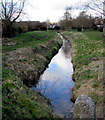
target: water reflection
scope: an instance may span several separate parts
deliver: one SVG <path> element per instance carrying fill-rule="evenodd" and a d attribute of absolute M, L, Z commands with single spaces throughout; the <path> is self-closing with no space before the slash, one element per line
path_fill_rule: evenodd
<path fill-rule="evenodd" d="M 74 85 L 74 82 L 72 81 L 73 67 L 71 62 L 71 58 L 70 49 L 71 49 L 69 43 L 64 38 L 63 41 L 63 45 L 61 49 L 59 50 L 58 54 L 54 56 L 49 65 L 49 66 L 41 76 L 39 80 L 39 83 L 34 87 L 32 88 L 38 91 L 49 99 L 50 99 L 52 108 L 54 112 L 54 116 L 55 115 L 62 117 L 70 118 L 71 117 L 73 104 L 70 100 L 70 98 L 72 94 L 72 89 Z"/>

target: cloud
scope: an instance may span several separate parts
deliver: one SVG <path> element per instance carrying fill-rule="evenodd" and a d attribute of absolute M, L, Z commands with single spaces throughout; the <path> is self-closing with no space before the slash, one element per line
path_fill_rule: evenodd
<path fill-rule="evenodd" d="M 28 19 L 34 21 L 32 20 L 37 21 L 46 21 L 47 18 L 49 18 L 51 22 L 57 22 L 63 15 L 65 11 L 65 7 L 73 5 L 71 6 L 75 7 L 75 3 L 76 5 L 79 1 L 83 2 L 81 1 L 87 1 L 85 0 L 28 0 L 28 1 L 27 5 L 28 4 L 25 8 L 24 10 L 27 15 Z M 78 11 L 76 10 L 75 9 L 75 14 L 73 15 L 77 15 Z M 25 20 L 25 16 L 24 18 L 21 18 Z"/>

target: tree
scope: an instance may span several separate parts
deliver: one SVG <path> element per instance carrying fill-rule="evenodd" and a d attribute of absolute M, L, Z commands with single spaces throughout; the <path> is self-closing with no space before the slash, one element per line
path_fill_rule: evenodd
<path fill-rule="evenodd" d="M 70 29 L 72 26 L 72 6 L 68 7 L 66 7 L 66 11 L 65 12 L 62 20 L 60 20 L 59 25 L 60 23 L 61 29 L 63 29 L 67 30 Z"/>
<path fill-rule="evenodd" d="M 73 21 L 73 26 L 79 30 L 79 31 L 83 31 L 83 29 L 88 29 L 92 28 L 93 24 L 94 24 L 94 20 L 91 16 L 87 15 L 87 12 L 85 11 L 81 11 L 83 12 L 80 12 L 79 16 L 74 20 Z"/>
<path fill-rule="evenodd" d="M 50 25 L 50 19 L 47 18 L 46 20 L 47 30 L 47 32 Z"/>
<path fill-rule="evenodd" d="M 92 10 L 96 11 L 97 13 L 101 13 L 100 14 L 105 16 L 105 0 L 89 0 L 91 1 L 88 0 L 87 4 L 86 2 L 85 5 L 86 7 L 91 9 Z"/>
<path fill-rule="evenodd" d="M 11 37 L 12 27 L 13 23 L 15 23 L 15 21 L 19 18 L 22 13 L 23 9 L 25 5 L 26 0 L 16 0 L 18 1 L 14 0 L 1 0 L 1 1 L 0 5 L 2 10 L 1 14 L 1 18 L 3 23 L 3 36 L 6 37 Z"/>
<path fill-rule="evenodd" d="M 105 35 L 105 0 L 91 0 L 93 1 L 89 1 L 85 4 L 85 8 L 86 7 L 96 12 L 96 13 L 100 13 L 103 17 L 103 27 L 104 37 Z"/>

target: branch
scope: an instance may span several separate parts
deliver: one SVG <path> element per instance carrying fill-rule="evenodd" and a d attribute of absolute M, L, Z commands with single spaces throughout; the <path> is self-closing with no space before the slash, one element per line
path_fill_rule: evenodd
<path fill-rule="evenodd" d="M 102 8 L 98 5 L 100 4 L 98 4 L 94 1 L 93 0 L 94 5 L 100 10 L 102 10 Z"/>
<path fill-rule="evenodd" d="M 14 2 L 14 0 L 1 0 L 1 3 L 0 4 L 2 8 L 2 10 L 1 15 L 2 13 L 1 18 L 7 21 L 9 20 L 9 22 L 10 20 L 12 25 L 19 17 L 22 12 L 25 5 L 26 0 L 17 0 L 17 2 Z"/>
<path fill-rule="evenodd" d="M 10 7 L 9 11 L 8 12 L 9 19 L 11 19 L 14 6 L 13 4 L 13 0 L 11 0 Z"/>
<path fill-rule="evenodd" d="M 4 15 L 5 19 L 7 19 L 6 12 L 6 2 L 4 6 L 4 4 L 3 0 L 1 1 L 1 5 L 3 9 L 2 8 L 2 12 Z"/>
<path fill-rule="evenodd" d="M 21 4 L 19 5 L 21 6 L 20 11 L 19 11 L 17 16 L 12 20 L 11 25 L 18 19 L 23 10 L 25 3 L 26 0 L 24 0 L 22 3 L 22 7 Z"/>
<path fill-rule="evenodd" d="M 99 11 L 102 9 L 95 3 L 94 5 L 98 8 L 97 10 L 95 7 L 91 7 L 89 2 L 87 5 L 84 5 L 92 10 L 96 11 L 101 14 L 103 15 L 103 12 Z M 99 8 L 100 8 L 100 9 L 99 9 Z"/>

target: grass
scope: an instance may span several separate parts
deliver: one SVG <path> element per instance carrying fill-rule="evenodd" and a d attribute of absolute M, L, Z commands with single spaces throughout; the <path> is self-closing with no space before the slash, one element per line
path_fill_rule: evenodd
<path fill-rule="evenodd" d="M 35 75 L 34 82 L 37 81 L 37 76 L 44 70 L 46 65 L 48 65 L 49 60 L 53 55 L 55 51 L 57 52 L 60 46 L 58 46 L 62 43 L 59 41 L 60 39 L 56 32 L 50 31 L 47 32 L 43 31 L 36 31 L 34 32 L 30 32 L 21 34 L 16 37 L 8 39 L 4 39 L 3 44 L 3 64 L 2 68 L 3 72 L 2 89 L 3 102 L 2 107 L 3 119 L 6 120 L 12 120 L 10 119 L 17 120 L 30 120 L 34 119 L 36 120 L 39 118 L 45 120 L 51 120 L 52 118 L 52 112 L 50 107 L 48 104 L 48 100 L 38 93 L 25 86 L 22 81 L 22 77 L 27 77 L 27 80 L 25 80 L 26 84 L 28 79 L 29 80 L 30 80 L 30 76 Z M 11 43 L 16 43 L 9 46 L 6 44 L 10 44 Z"/>
<path fill-rule="evenodd" d="M 56 35 L 58 34 L 54 31 L 46 31 L 48 32 L 44 31 L 35 31 L 33 32 L 29 32 L 20 34 L 16 37 L 6 40 L 4 38 L 3 42 L 4 46 L 3 44 L 3 51 L 10 51 L 18 49 L 18 48 L 29 47 L 33 48 L 39 44 L 43 43 L 48 42 L 48 41 L 53 39 L 55 35 Z M 7 44 L 10 43 L 11 45 L 11 42 L 15 44 L 13 45 L 8 46 Z"/>
<path fill-rule="evenodd" d="M 97 89 L 100 85 L 100 81 L 97 80 L 93 82 L 92 87 Z"/>
<path fill-rule="evenodd" d="M 97 40 L 95 41 L 99 40 L 102 40 L 103 34 L 103 32 L 93 31 L 88 32 L 90 31 L 82 33 L 85 34 L 88 38 L 92 40 Z"/>
<path fill-rule="evenodd" d="M 73 50 L 72 53 L 73 60 L 73 64 L 75 67 L 74 75 L 75 79 L 76 85 L 74 93 L 76 97 L 80 96 L 82 94 L 86 94 L 92 98 L 96 105 L 99 104 L 101 104 L 103 97 L 102 93 L 102 89 L 103 83 L 102 85 L 101 79 L 103 79 L 103 66 L 102 68 L 103 62 L 103 54 L 104 56 L 103 47 L 103 33 L 101 32 L 95 31 L 79 32 L 75 32 L 65 31 L 67 32 L 63 32 L 63 35 L 69 39 L 72 45 Z"/>
<path fill-rule="evenodd" d="M 95 104 L 99 104 L 101 102 L 102 104 L 103 98 L 103 97 L 95 92 L 92 92 L 90 95 L 90 96 L 94 101 Z"/>

